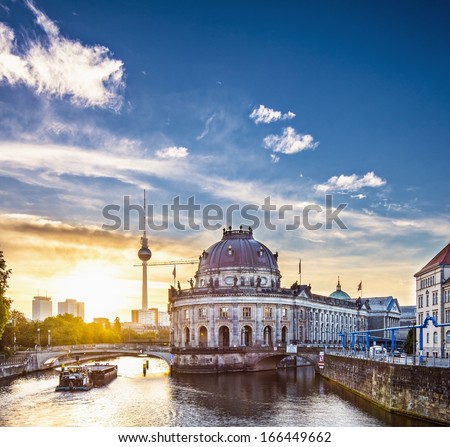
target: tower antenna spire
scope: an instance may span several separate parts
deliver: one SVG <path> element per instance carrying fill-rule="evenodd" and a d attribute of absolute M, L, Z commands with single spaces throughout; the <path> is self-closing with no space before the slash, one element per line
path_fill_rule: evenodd
<path fill-rule="evenodd" d="M 141 247 L 138 252 L 138 256 L 142 263 L 142 310 L 148 310 L 148 303 L 147 280 L 147 262 L 151 259 L 152 253 L 148 246 L 148 239 L 146 235 L 146 226 L 147 222 L 146 215 L 146 192 L 144 188 L 144 226 L 143 235 L 141 238 Z"/>

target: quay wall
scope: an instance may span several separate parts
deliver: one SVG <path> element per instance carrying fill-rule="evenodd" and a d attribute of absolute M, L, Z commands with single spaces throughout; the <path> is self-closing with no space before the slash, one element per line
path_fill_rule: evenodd
<path fill-rule="evenodd" d="M 450 368 L 442 368 L 411 365 L 390 364 L 385 362 L 345 357 L 325 354 L 325 367 L 319 371 L 320 375 L 346 388 L 354 393 L 391 412 L 432 421 L 444 425 L 450 426 Z"/>

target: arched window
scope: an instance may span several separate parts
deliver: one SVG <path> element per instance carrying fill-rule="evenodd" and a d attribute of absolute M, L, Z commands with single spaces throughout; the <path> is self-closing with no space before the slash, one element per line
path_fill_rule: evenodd
<path fill-rule="evenodd" d="M 273 342 L 272 341 L 272 327 L 270 326 L 266 326 L 264 329 L 263 336 L 264 344 L 270 346 L 272 346 Z"/>
<path fill-rule="evenodd" d="M 190 340 L 190 331 L 188 327 L 186 327 L 184 331 L 184 342 L 185 346 L 189 346 Z"/>
<path fill-rule="evenodd" d="M 226 326 L 221 326 L 219 329 L 219 347 L 229 347 L 230 345 L 230 337 L 229 328 Z"/>
<path fill-rule="evenodd" d="M 446 332 L 446 341 L 449 345 L 450 344 L 450 330 Z"/>
<path fill-rule="evenodd" d="M 208 331 L 206 327 L 205 326 L 201 326 L 199 330 L 199 347 L 207 347 L 208 345 Z"/>
<path fill-rule="evenodd" d="M 252 328 L 249 326 L 244 326 L 241 331 L 241 345 L 246 346 L 252 346 Z"/>
<path fill-rule="evenodd" d="M 285 326 L 283 326 L 281 336 L 281 340 L 283 344 L 287 344 L 288 338 L 288 328 Z"/>

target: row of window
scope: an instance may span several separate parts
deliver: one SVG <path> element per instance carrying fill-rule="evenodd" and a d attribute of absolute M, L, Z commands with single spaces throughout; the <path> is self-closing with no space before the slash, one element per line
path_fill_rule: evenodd
<path fill-rule="evenodd" d="M 435 276 L 433 275 L 420 281 L 420 287 L 421 289 L 432 286 L 436 284 Z"/>
<path fill-rule="evenodd" d="M 330 314 L 325 314 L 311 311 L 309 314 L 309 321 L 321 321 L 344 324 L 356 324 L 356 317 Z M 264 306 L 264 319 L 274 319 L 274 308 L 270 306 Z M 219 318 L 229 318 L 231 314 L 228 306 L 219 307 Z M 242 307 L 242 318 L 252 318 L 252 307 Z M 198 315 L 199 319 L 207 319 L 207 307 L 200 307 L 198 310 Z M 288 319 L 288 310 L 286 307 L 282 307 L 281 312 L 281 319 Z M 184 314 L 184 319 L 187 320 L 190 318 L 190 313 L 189 309 L 185 309 Z M 303 310 L 299 310 L 299 319 L 303 320 Z"/>
<path fill-rule="evenodd" d="M 438 332 L 435 331 L 433 334 L 433 344 L 438 344 Z M 450 331 L 447 331 L 446 334 L 446 343 L 449 343 L 450 345 Z M 430 333 L 427 333 L 426 336 L 426 343 L 429 344 L 430 342 Z"/>
<path fill-rule="evenodd" d="M 230 310 L 229 306 L 219 307 L 219 318 L 225 318 L 225 319 L 230 317 Z M 265 306 L 264 309 L 264 319 L 273 319 L 274 312 L 273 307 Z M 252 307 L 242 307 L 242 317 L 247 319 L 252 317 Z M 199 319 L 207 319 L 207 307 L 200 307 L 198 310 L 198 315 Z M 281 319 L 287 319 L 288 315 L 288 309 L 284 307 L 281 310 Z M 190 316 L 190 310 L 185 308 L 184 315 L 185 320 L 189 320 Z"/>
<path fill-rule="evenodd" d="M 433 291 L 432 296 L 432 305 L 437 305 L 439 301 L 438 295 L 438 291 Z M 424 305 L 424 298 L 423 294 L 419 295 L 418 296 L 418 300 L 417 302 L 418 308 L 422 308 Z M 427 308 L 429 305 L 429 292 L 427 289 L 425 296 L 425 304 Z M 450 298 L 450 292 L 449 294 L 449 300 Z"/>

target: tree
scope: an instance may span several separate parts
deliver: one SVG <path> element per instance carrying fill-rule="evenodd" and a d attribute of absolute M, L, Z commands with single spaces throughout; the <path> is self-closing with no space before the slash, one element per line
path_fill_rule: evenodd
<path fill-rule="evenodd" d="M 404 347 L 406 354 L 413 354 L 414 350 L 414 330 L 416 329 L 409 329 L 405 342 Z"/>
<path fill-rule="evenodd" d="M 6 268 L 6 262 L 3 256 L 3 252 L 0 250 L 0 339 L 1 339 L 6 325 L 9 319 L 9 312 L 11 305 L 11 300 L 5 297 L 5 294 L 8 287 L 8 279 L 11 273 L 11 270 Z"/>

